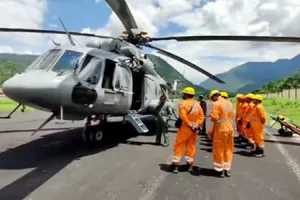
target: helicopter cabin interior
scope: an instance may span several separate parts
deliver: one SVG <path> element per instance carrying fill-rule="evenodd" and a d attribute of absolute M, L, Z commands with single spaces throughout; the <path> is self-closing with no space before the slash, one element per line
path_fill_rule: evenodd
<path fill-rule="evenodd" d="M 104 66 L 103 77 L 101 85 L 101 88 L 108 90 L 114 91 L 118 91 L 123 90 L 127 91 L 131 80 L 127 80 L 130 78 L 129 71 L 125 68 L 120 66 L 114 61 L 109 59 L 105 59 L 104 65 L 100 65 L 102 64 L 98 62 L 98 66 L 103 66 Z M 140 110 L 143 104 L 144 90 L 143 86 L 144 78 L 144 72 L 141 71 L 137 72 L 132 72 L 132 91 L 127 92 L 132 92 L 131 110 Z M 81 77 L 88 83 L 96 85 L 99 81 L 99 75 L 101 72 L 97 70 L 99 67 L 96 67 L 97 64 L 96 63 L 92 64 L 93 59 L 98 59 L 92 56 L 87 55 L 81 67 L 79 76 L 81 76 L 83 69 L 86 68 L 90 71 L 89 76 Z M 90 68 L 95 65 L 95 67 L 93 70 Z M 92 65 L 91 67 L 86 66 Z"/>
<path fill-rule="evenodd" d="M 134 72 L 133 75 L 132 80 L 133 78 L 133 87 L 132 92 L 133 92 L 131 108 L 129 109 L 134 110 L 140 110 L 143 104 L 144 96 L 145 96 L 144 91 L 144 72 L 142 71 L 137 71 L 139 72 Z"/>
<path fill-rule="evenodd" d="M 114 61 L 107 59 L 106 59 L 105 63 L 105 67 L 103 75 L 102 88 L 106 89 L 115 90 L 124 89 L 120 87 L 129 87 L 124 84 L 124 78 L 125 79 L 130 78 L 129 74 L 125 71 L 125 67 L 123 71 L 122 69 L 124 67 L 117 67 L 117 63 Z M 132 75 L 132 100 L 130 110 L 139 110 L 142 108 L 144 96 L 143 92 L 144 92 L 143 86 L 144 78 L 144 72 L 140 71 L 138 72 L 133 72 Z M 128 83 L 128 81 L 125 81 L 125 83 L 129 84 Z M 121 86 L 121 82 L 123 82 L 122 86 Z M 122 71 L 118 71 L 121 69 Z"/>

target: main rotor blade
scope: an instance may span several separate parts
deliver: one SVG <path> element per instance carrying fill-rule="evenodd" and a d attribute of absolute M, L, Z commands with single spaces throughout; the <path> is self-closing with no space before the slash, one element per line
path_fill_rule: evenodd
<path fill-rule="evenodd" d="M 210 78 L 216 81 L 217 82 L 221 83 L 225 83 L 225 82 L 201 68 L 194 64 L 178 56 L 169 52 L 159 48 L 151 45 L 149 44 L 144 45 L 146 46 L 153 49 L 158 50 L 158 54 L 159 53 L 163 55 L 167 56 L 184 64 L 194 69 L 195 70 L 204 74 Z"/>
<path fill-rule="evenodd" d="M 202 36 L 183 36 L 165 37 L 153 38 L 149 39 L 152 41 L 171 40 L 175 40 L 179 42 L 192 41 L 241 41 L 247 41 L 266 42 L 300 42 L 300 37 L 291 37 L 271 36 L 241 36 L 235 35 L 237 36 L 231 35 L 204 35 Z"/>
<path fill-rule="evenodd" d="M 37 29 L 33 29 L 15 28 L 0 28 L 0 32 L 17 32 L 30 33 L 34 33 L 51 34 L 64 34 L 65 36 L 66 32 L 64 31 L 53 30 Z M 83 36 L 92 37 L 108 39 L 116 39 L 116 38 L 108 36 L 104 36 L 93 34 L 87 33 L 73 32 L 69 32 L 69 34 L 79 36 Z"/>
<path fill-rule="evenodd" d="M 137 29 L 138 27 L 134 18 L 125 0 L 106 0 L 107 3 L 112 9 L 118 17 L 129 34 L 133 34 L 132 33 L 131 29 Z"/>

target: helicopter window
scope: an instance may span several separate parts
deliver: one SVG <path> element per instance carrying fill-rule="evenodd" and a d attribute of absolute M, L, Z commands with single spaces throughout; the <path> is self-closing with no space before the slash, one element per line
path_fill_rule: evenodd
<path fill-rule="evenodd" d="M 94 85 L 98 84 L 99 80 L 100 80 L 100 76 L 103 62 L 98 58 L 88 55 L 85 60 L 81 69 L 81 71 L 79 75 L 78 74 L 78 78 L 87 82 Z"/>
<path fill-rule="evenodd" d="M 68 50 L 66 50 L 52 69 L 52 71 L 60 72 L 65 71 L 74 70 L 74 67 L 75 69 L 77 63 L 80 59 L 83 54 L 84 53 Z"/>
<path fill-rule="evenodd" d="M 115 89 L 113 87 L 113 80 L 116 64 L 114 61 L 107 59 L 105 61 L 105 67 L 103 79 L 102 86 L 102 88 L 111 89 L 111 90 Z"/>
<path fill-rule="evenodd" d="M 48 68 L 49 68 L 50 65 L 57 59 L 60 54 L 61 50 L 59 49 L 53 49 L 38 57 L 28 68 L 28 70 L 44 70 Z"/>
<path fill-rule="evenodd" d="M 113 85 L 114 85 L 114 89 L 119 90 L 127 91 L 128 89 L 129 84 L 131 79 L 130 73 L 129 73 L 128 69 L 117 64 L 115 70 L 114 76 L 114 80 Z"/>

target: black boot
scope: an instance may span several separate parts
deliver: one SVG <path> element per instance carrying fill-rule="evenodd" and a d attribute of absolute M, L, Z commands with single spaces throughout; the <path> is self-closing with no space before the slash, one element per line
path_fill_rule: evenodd
<path fill-rule="evenodd" d="M 225 170 L 225 176 L 230 177 L 231 175 L 231 174 L 230 170 Z"/>
<path fill-rule="evenodd" d="M 171 171 L 175 174 L 179 173 L 178 172 L 178 165 L 172 164 L 171 167 Z"/>
<path fill-rule="evenodd" d="M 193 172 L 193 165 L 191 164 L 186 164 L 186 170 L 191 173 Z"/>
<path fill-rule="evenodd" d="M 260 149 L 257 148 L 257 150 L 254 155 L 255 157 L 259 158 L 264 157 L 264 150 Z"/>
<path fill-rule="evenodd" d="M 218 174 L 220 178 L 224 178 L 225 176 L 225 171 L 224 170 L 220 172 L 218 172 Z"/>
<path fill-rule="evenodd" d="M 162 146 L 164 147 L 168 147 L 169 145 L 169 143 L 163 143 Z"/>

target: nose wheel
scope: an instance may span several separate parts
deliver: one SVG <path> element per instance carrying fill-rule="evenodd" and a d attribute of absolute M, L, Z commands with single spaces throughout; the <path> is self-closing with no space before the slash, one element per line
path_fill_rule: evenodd
<path fill-rule="evenodd" d="M 82 132 L 82 138 L 85 143 L 90 144 L 98 144 L 102 142 L 105 138 L 104 129 L 103 131 L 105 121 L 104 120 L 100 120 L 96 119 L 98 120 L 88 120 L 85 125 Z"/>

